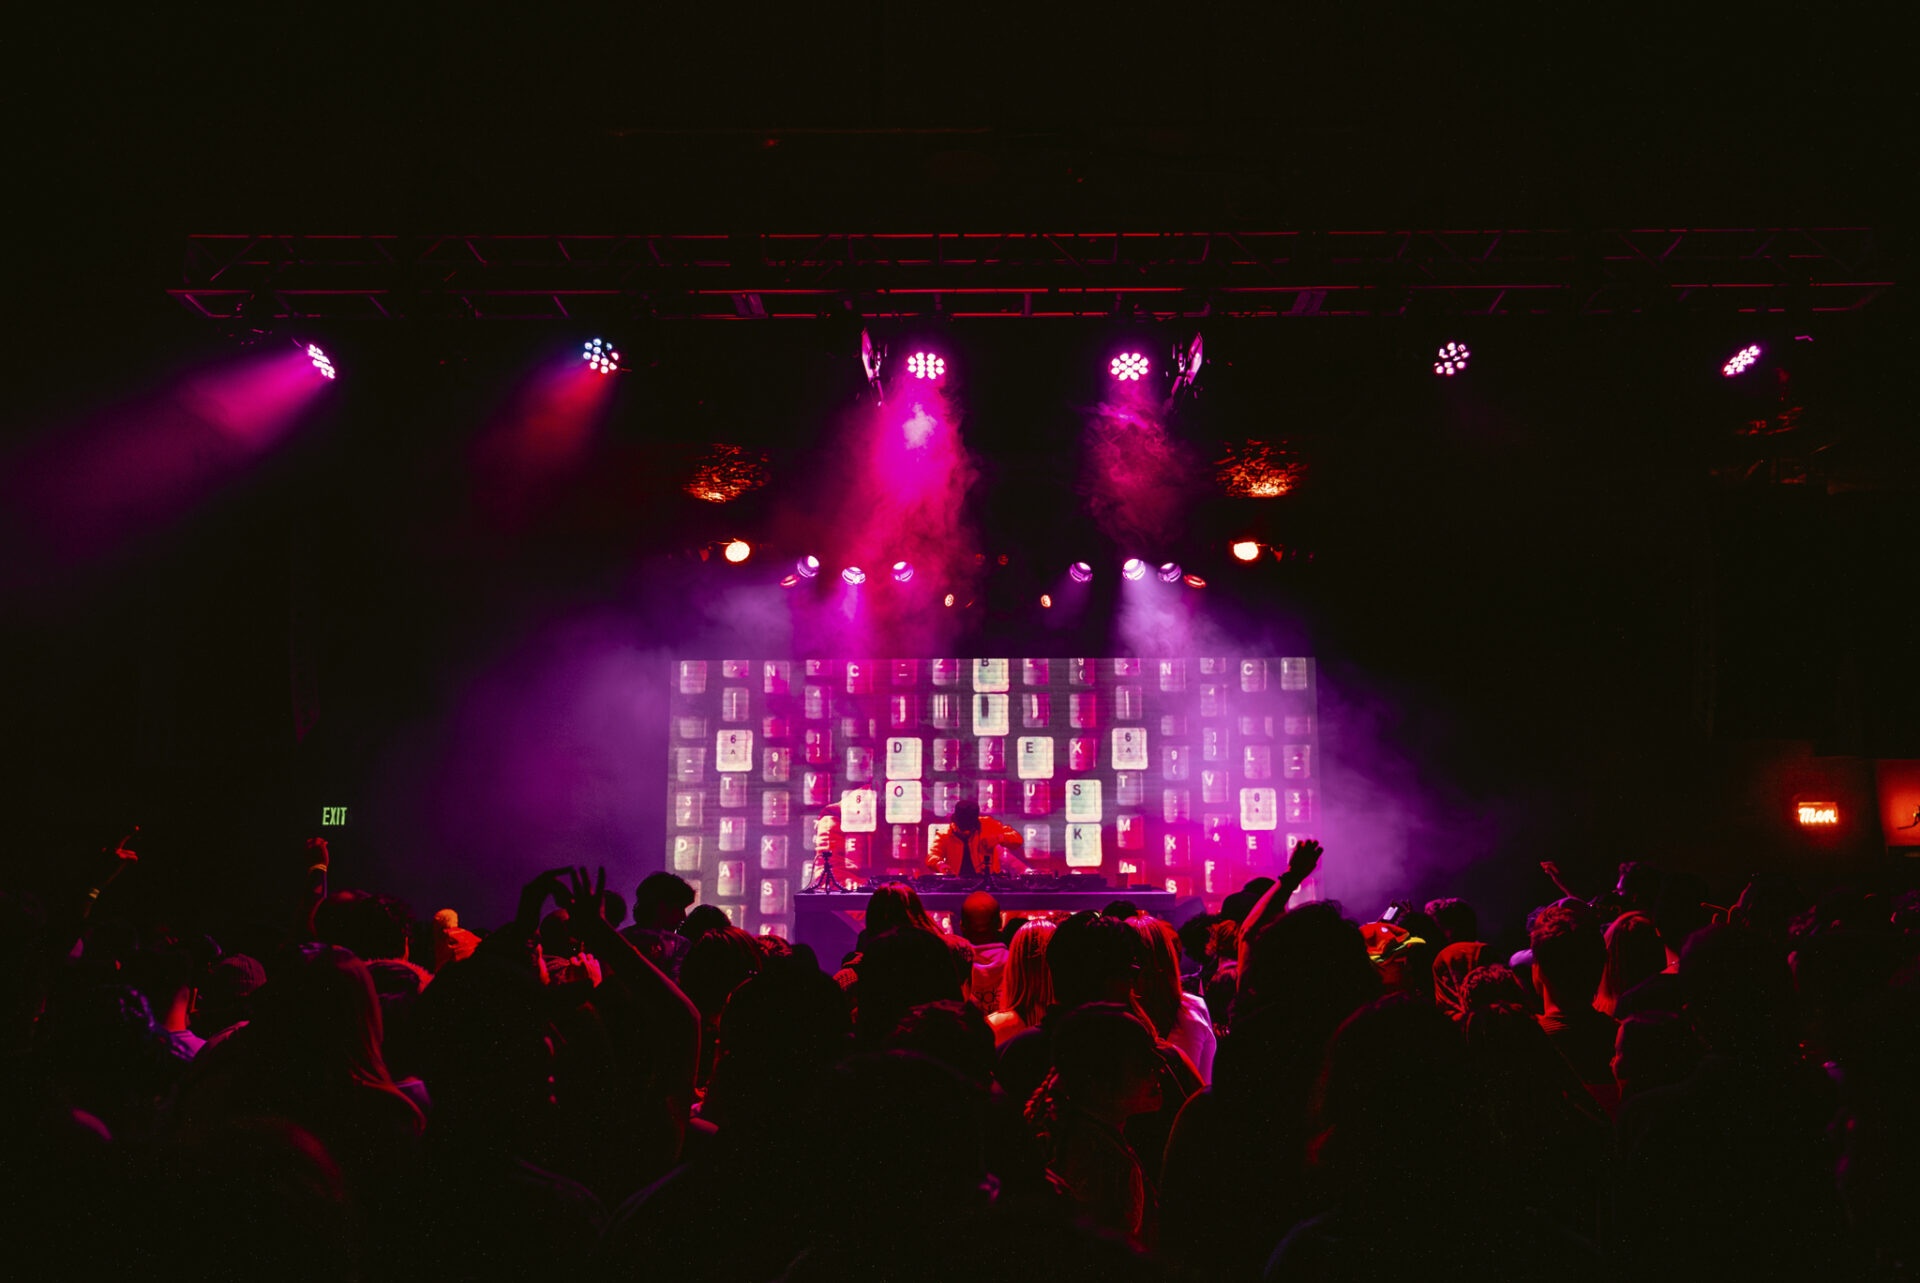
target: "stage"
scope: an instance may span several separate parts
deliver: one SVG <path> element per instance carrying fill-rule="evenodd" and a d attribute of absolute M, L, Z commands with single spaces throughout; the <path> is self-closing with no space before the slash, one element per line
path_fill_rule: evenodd
<path fill-rule="evenodd" d="M 823 966 L 833 968 L 854 946 L 871 893 L 864 891 L 841 892 L 800 892 L 794 898 L 796 943 L 811 945 Z M 1105 888 L 1085 890 L 1024 889 L 1014 879 L 989 888 L 1005 914 L 1034 913 L 1067 913 L 1099 909 L 1122 898 L 1155 915 L 1173 921 L 1182 898 L 1166 890 Z M 956 889 L 918 892 L 922 903 L 936 919 L 956 914 L 971 892 Z"/>

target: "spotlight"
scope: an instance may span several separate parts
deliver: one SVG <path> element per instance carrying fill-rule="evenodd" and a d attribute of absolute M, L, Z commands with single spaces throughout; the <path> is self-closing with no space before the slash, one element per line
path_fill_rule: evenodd
<path fill-rule="evenodd" d="M 797 574 L 789 573 L 781 578 L 780 585 L 784 588 L 791 588 L 797 585 L 801 580 Z"/>
<path fill-rule="evenodd" d="M 1122 354 L 1113 358 L 1110 363 L 1110 374 L 1120 381 L 1137 381 L 1144 377 L 1149 369 L 1149 362 L 1143 354 L 1136 352 Z"/>
<path fill-rule="evenodd" d="M 1182 568 L 1176 562 L 1168 562 L 1161 565 L 1158 572 L 1160 578 L 1163 582 L 1172 583 L 1179 582 L 1183 574 Z"/>
<path fill-rule="evenodd" d="M 325 378 L 331 380 L 336 378 L 336 370 L 329 357 L 317 344 L 306 344 L 305 353 L 311 361 L 313 367 Z"/>
<path fill-rule="evenodd" d="M 1077 561 L 1069 567 L 1069 576 L 1074 583 L 1089 583 L 1093 575 L 1091 565 L 1083 561 Z"/>
<path fill-rule="evenodd" d="M 950 592 L 944 595 L 943 605 L 950 608 L 955 605 L 955 595 Z"/>
<path fill-rule="evenodd" d="M 795 566 L 795 572 L 799 578 L 810 580 L 816 576 L 820 568 L 820 563 L 818 557 L 811 555 L 806 555 L 796 561 Z"/>
<path fill-rule="evenodd" d="M 1198 588 L 1205 588 L 1206 584 L 1206 580 L 1201 576 L 1193 574 L 1189 574 L 1185 576 L 1185 582 L 1189 587 Z"/>
<path fill-rule="evenodd" d="M 1435 374 L 1449 377 L 1466 369 L 1471 353 L 1464 343 L 1450 341 L 1438 349 L 1434 370 Z"/>
<path fill-rule="evenodd" d="M 1052 604 L 1052 600 L 1050 594 L 1042 594 L 1040 598 L 1040 605 L 1044 608 L 1051 608 Z"/>
<path fill-rule="evenodd" d="M 594 373 L 609 374 L 618 371 L 620 354 L 598 337 L 583 345 L 583 358 Z"/>
<path fill-rule="evenodd" d="M 865 582 L 867 576 L 865 571 L 857 566 L 850 566 L 842 570 L 841 577 L 848 585 L 859 585 Z"/>
<path fill-rule="evenodd" d="M 1760 344 L 1752 344 L 1742 349 L 1731 357 L 1722 367 L 1723 377 L 1733 377 L 1739 375 L 1757 361 L 1762 351 Z"/>
<path fill-rule="evenodd" d="M 744 563 L 751 555 L 752 550 L 751 546 L 746 540 L 734 539 L 725 546 L 724 553 L 727 561 L 736 564 Z"/>
<path fill-rule="evenodd" d="M 1244 562 L 1251 562 L 1257 559 L 1260 553 L 1260 544 L 1254 540 L 1238 540 L 1231 545 L 1232 555 L 1238 560 Z"/>
<path fill-rule="evenodd" d="M 912 580 L 915 572 L 910 562 L 902 560 L 894 563 L 892 567 L 892 577 L 895 582 L 904 584 Z"/>
<path fill-rule="evenodd" d="M 1122 573 L 1126 579 L 1136 581 L 1144 578 L 1147 571 L 1147 564 L 1141 559 L 1136 557 L 1127 559 L 1123 564 Z"/>
<path fill-rule="evenodd" d="M 906 360 L 908 371 L 917 379 L 937 380 L 944 375 L 946 364 L 942 357 L 928 352 L 916 352 Z"/>

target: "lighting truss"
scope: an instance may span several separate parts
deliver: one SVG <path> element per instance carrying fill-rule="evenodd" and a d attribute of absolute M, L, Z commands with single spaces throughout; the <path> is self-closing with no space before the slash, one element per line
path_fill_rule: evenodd
<path fill-rule="evenodd" d="M 1234 316 L 1303 318 L 1339 316 L 1618 315 L 1673 308 L 1725 314 L 1860 309 L 1896 284 L 1895 257 L 1872 226 L 1752 227 L 1725 228 L 1496 229 L 1347 229 L 1187 232 L 772 233 L 750 238 L 751 254 L 728 234 L 342 235 L 207 233 L 188 237 L 176 300 L 199 315 L 231 321 L 250 298 L 249 322 L 296 319 L 543 319 L 578 323 L 583 316 L 668 319 L 817 318 L 839 306 L 872 317 Z"/>

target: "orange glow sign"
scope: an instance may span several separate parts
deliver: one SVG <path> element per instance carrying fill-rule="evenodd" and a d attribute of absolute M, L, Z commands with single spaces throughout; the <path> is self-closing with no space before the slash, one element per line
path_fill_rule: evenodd
<path fill-rule="evenodd" d="M 1797 820 L 1803 826 L 1829 826 L 1839 824 L 1838 806 L 1833 802 L 1818 801 L 1796 803 Z"/>

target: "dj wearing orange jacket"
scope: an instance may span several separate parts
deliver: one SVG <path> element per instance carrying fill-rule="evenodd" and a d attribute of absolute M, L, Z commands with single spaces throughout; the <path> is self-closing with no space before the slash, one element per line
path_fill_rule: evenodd
<path fill-rule="evenodd" d="M 951 824 L 936 836 L 927 863 L 928 868 L 937 873 L 970 877 L 977 873 L 996 874 L 1003 872 L 1000 854 L 1001 848 L 1020 849 L 1024 840 L 1017 830 L 989 816 L 982 816 L 976 802 L 962 801 L 955 806 Z"/>

